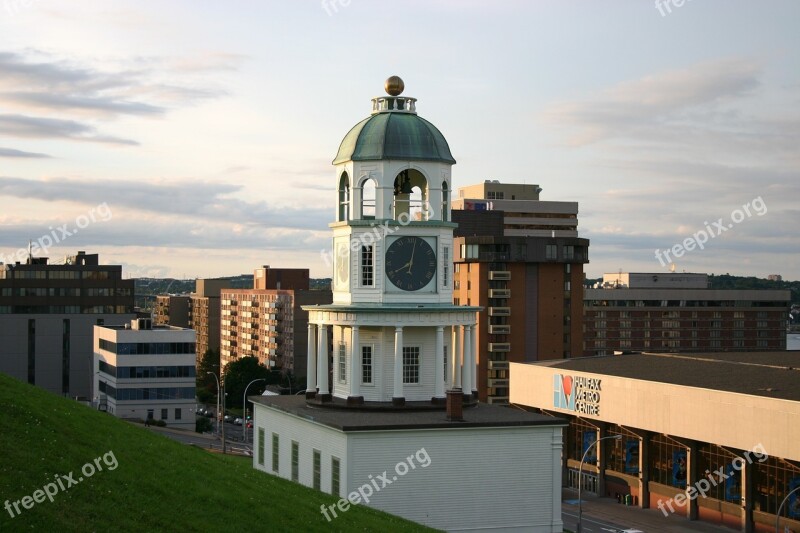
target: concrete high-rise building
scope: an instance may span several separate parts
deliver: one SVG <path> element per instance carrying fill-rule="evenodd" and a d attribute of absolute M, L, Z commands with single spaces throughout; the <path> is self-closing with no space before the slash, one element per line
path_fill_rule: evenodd
<path fill-rule="evenodd" d="M 602 288 L 587 288 L 584 292 L 584 355 L 608 355 L 618 351 L 700 352 L 716 351 L 773 351 L 786 349 L 786 323 L 791 297 L 791 290 L 722 290 L 710 289 L 707 273 L 610 273 L 603 276 Z"/>
<path fill-rule="evenodd" d="M 139 318 L 125 324 L 100 326 L 94 326 L 94 405 L 120 418 L 162 420 L 171 427 L 194 430 L 195 426 L 196 345 L 194 330 L 170 326 L 153 325 L 150 318 Z"/>
<path fill-rule="evenodd" d="M 327 304 L 332 302 L 331 290 L 309 290 L 309 269 L 274 269 L 264 266 L 254 271 L 254 289 L 222 289 L 221 294 L 221 365 L 223 366 L 244 356 L 255 356 L 266 366 L 292 373 L 297 377 L 306 377 L 306 366 L 308 313 L 302 309 L 302 305 Z"/>
<path fill-rule="evenodd" d="M 189 295 L 158 295 L 156 298 L 156 305 L 154 315 L 154 323 L 157 325 L 170 325 L 183 328 L 190 328 L 191 298 Z"/>
<path fill-rule="evenodd" d="M 222 289 L 230 288 L 230 281 L 223 279 L 196 279 L 195 292 L 191 294 L 190 324 L 197 334 L 197 361 L 198 365 L 208 349 L 212 349 L 219 352 L 220 348 L 220 293 Z"/>
<path fill-rule="evenodd" d="M 91 396 L 92 376 L 92 327 L 97 324 L 118 324 L 134 319 L 134 280 L 123 280 L 121 265 L 100 265 L 98 255 L 79 251 L 76 255 L 67 257 L 61 264 L 49 264 L 48 258 L 29 258 L 26 263 L 0 264 L 0 371 L 55 393 L 88 400 Z"/>
<path fill-rule="evenodd" d="M 488 180 L 483 183 L 462 188 L 453 202 L 452 220 L 459 225 L 454 234 L 454 304 L 482 306 L 477 327 L 478 386 L 479 400 L 491 403 L 506 403 L 508 399 L 508 362 L 526 362 L 574 357 L 581 354 L 583 345 L 582 321 L 583 287 L 583 265 L 589 262 L 589 240 L 578 237 L 578 202 L 541 201 L 538 196 L 542 189 L 537 185 L 507 184 Z"/>

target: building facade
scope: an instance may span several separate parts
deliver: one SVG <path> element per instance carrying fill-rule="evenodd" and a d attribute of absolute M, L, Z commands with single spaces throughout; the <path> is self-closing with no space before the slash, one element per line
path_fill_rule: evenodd
<path fill-rule="evenodd" d="M 195 430 L 196 338 L 194 330 L 170 326 L 152 325 L 151 319 L 140 318 L 123 325 L 94 327 L 94 404 L 97 408 L 124 419 L 162 420 L 170 427 L 189 430 Z"/>
<path fill-rule="evenodd" d="M 222 289 L 230 288 L 230 281 L 222 279 L 197 279 L 195 291 L 191 296 L 190 321 L 191 326 L 197 333 L 197 365 L 207 350 L 211 349 L 219 353 L 220 347 L 220 322 L 221 318 L 220 295 Z"/>
<path fill-rule="evenodd" d="M 306 365 L 308 313 L 301 307 L 305 305 L 332 303 L 331 291 L 309 290 L 309 269 L 274 269 L 264 266 L 254 272 L 254 289 L 222 289 L 221 294 L 221 346 L 220 351 L 222 367 L 240 357 L 249 356 L 257 357 L 261 363 L 270 368 L 293 374 L 297 378 L 306 378 Z"/>
<path fill-rule="evenodd" d="M 786 320 L 791 298 L 790 290 L 716 290 L 708 288 L 708 275 L 692 273 L 614 273 L 604 275 L 603 288 L 587 288 L 584 292 L 584 355 L 605 355 L 620 351 L 657 351 L 680 352 L 734 351 L 770 351 L 786 349 Z"/>
<path fill-rule="evenodd" d="M 191 302 L 191 297 L 188 295 L 158 295 L 156 298 L 156 303 L 154 315 L 154 323 L 157 325 L 170 325 L 183 328 L 190 328 Z"/>
<path fill-rule="evenodd" d="M 626 497 L 632 504 L 659 511 L 665 518 L 665 528 L 676 523 L 666 517 L 673 515 L 722 524 L 746 532 L 775 532 L 777 512 L 783 501 L 780 530 L 800 531 L 800 492 L 790 495 L 800 484 L 800 374 L 795 353 L 783 351 L 758 353 L 748 352 L 681 354 L 655 353 L 577 358 L 573 360 L 511 365 L 511 402 L 550 415 L 568 419 L 570 424 L 564 435 L 563 477 L 565 485 L 576 489 L 581 472 L 583 490 L 620 500 Z M 582 471 L 579 462 L 586 455 Z"/>
<path fill-rule="evenodd" d="M 453 221 L 460 225 L 455 232 L 454 303 L 482 306 L 477 327 L 478 391 L 480 400 L 491 403 L 508 403 L 508 366 L 510 361 L 519 362 L 567 358 L 581 353 L 583 345 L 582 315 L 583 311 L 583 265 L 589 262 L 589 241 L 578 237 L 578 202 L 548 202 L 539 200 L 539 185 L 506 184 L 488 181 L 459 189 L 458 199 L 453 201 Z"/>
<path fill-rule="evenodd" d="M 86 400 L 92 396 L 92 328 L 97 324 L 115 324 L 134 319 L 134 280 L 123 280 L 121 265 L 100 265 L 98 255 L 80 251 L 74 256 L 67 257 L 62 264 L 50 264 L 47 258 L 31 258 L 25 263 L 0 265 L 0 371 L 55 393 Z"/>

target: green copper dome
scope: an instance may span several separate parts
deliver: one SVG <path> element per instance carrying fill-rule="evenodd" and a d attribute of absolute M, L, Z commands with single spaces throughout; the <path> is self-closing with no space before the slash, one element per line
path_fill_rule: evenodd
<path fill-rule="evenodd" d="M 334 165 L 350 160 L 354 161 L 395 159 L 402 160 L 435 161 L 453 164 L 457 163 L 452 156 L 447 142 L 439 130 L 432 124 L 414 113 L 404 112 L 379 112 L 359 122 L 345 136 L 333 161 Z"/>

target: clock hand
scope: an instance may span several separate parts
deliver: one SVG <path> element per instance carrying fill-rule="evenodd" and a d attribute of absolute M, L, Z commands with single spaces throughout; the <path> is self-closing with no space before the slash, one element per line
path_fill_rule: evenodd
<path fill-rule="evenodd" d="M 410 260 L 408 264 L 408 269 L 407 273 L 409 274 L 411 273 L 411 269 L 413 265 L 413 261 L 417 242 L 415 240 L 412 250 L 412 254 Z"/>
<path fill-rule="evenodd" d="M 392 275 L 398 272 L 399 271 L 404 269 L 408 267 L 410 263 L 406 263 L 406 264 L 397 269 L 393 270 L 390 274 Z"/>

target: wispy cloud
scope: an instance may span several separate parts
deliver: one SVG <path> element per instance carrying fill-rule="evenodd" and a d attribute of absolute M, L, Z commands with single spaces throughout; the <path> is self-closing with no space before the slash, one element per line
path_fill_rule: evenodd
<path fill-rule="evenodd" d="M 15 149 L 7 148 L 0 147 L 0 157 L 11 158 L 47 158 L 52 157 L 46 154 L 42 153 L 28 152 Z"/>
<path fill-rule="evenodd" d="M 54 138 L 126 145 L 138 145 L 139 143 L 135 141 L 98 133 L 94 127 L 77 121 L 51 118 L 34 117 L 22 115 L 0 115 L 0 134 L 21 138 Z"/>

